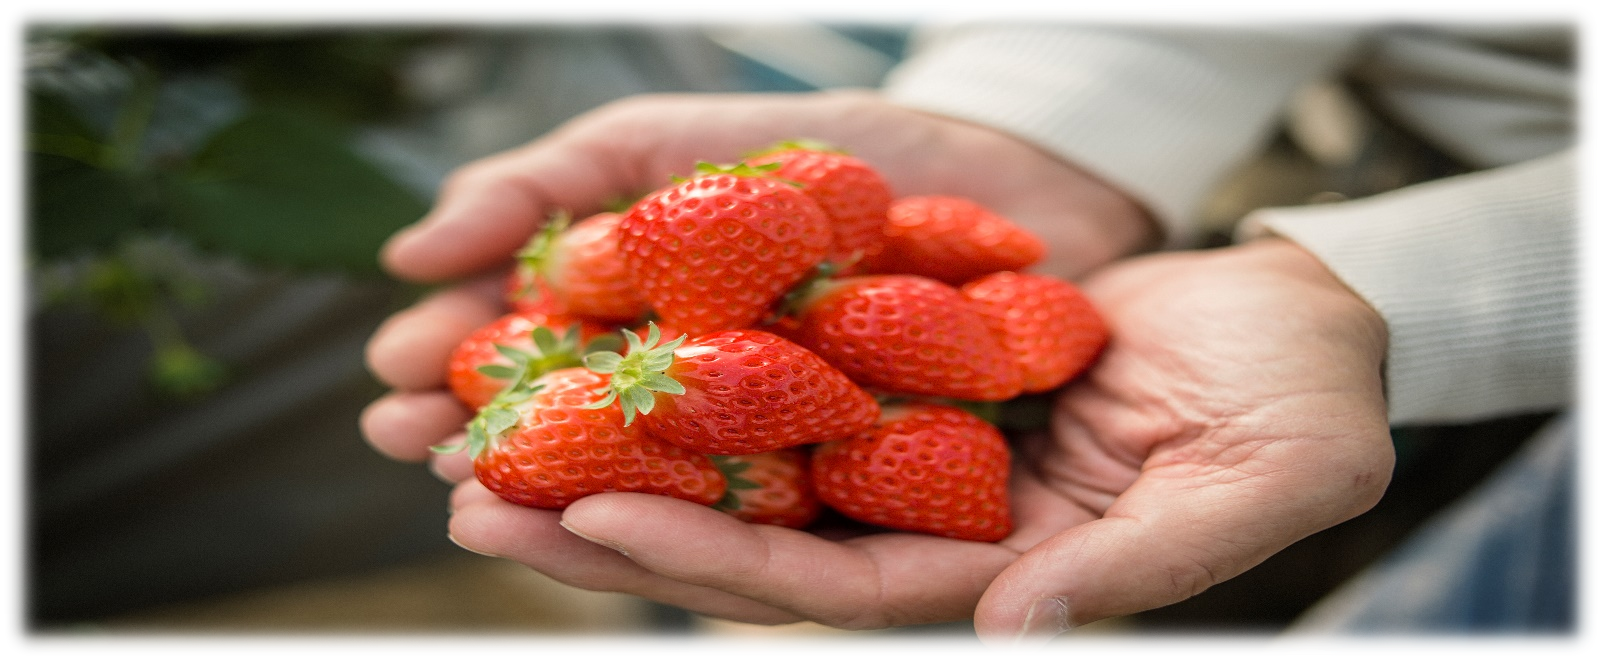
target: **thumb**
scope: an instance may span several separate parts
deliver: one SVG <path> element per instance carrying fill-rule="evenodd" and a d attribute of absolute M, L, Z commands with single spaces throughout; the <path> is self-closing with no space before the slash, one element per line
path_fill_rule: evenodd
<path fill-rule="evenodd" d="M 1148 610 L 1184 600 L 1241 571 L 1261 559 L 1222 561 L 1223 557 L 1203 558 L 1203 549 L 1188 547 L 1177 539 L 1167 538 L 1138 519 L 1105 518 L 1063 531 L 1028 551 L 996 577 L 980 601 L 975 612 L 975 630 L 986 643 L 1007 644 L 1048 637 L 1101 619 Z"/>
<path fill-rule="evenodd" d="M 1063 530 L 1026 551 L 991 583 L 975 610 L 975 629 L 985 642 L 1008 644 L 1055 634 L 1105 618 L 1136 613 L 1180 602 L 1242 573 L 1300 539 L 1360 514 L 1375 504 L 1388 481 L 1389 463 L 1381 459 L 1324 462 L 1319 470 L 1244 471 L 1249 476 L 1199 484 L 1190 479 L 1143 475 L 1110 507 L 1103 518 Z"/>
<path fill-rule="evenodd" d="M 577 129 L 560 132 L 516 149 L 465 165 L 447 178 L 431 211 L 423 219 L 393 235 L 382 250 L 381 260 L 386 269 L 402 279 L 425 282 L 438 281 L 479 273 L 505 264 L 554 211 L 567 210 L 579 218 L 600 210 L 608 201 L 637 190 L 644 181 L 622 177 L 619 172 L 639 173 L 640 167 L 619 165 L 629 157 L 594 139 L 589 124 L 580 121 Z"/>

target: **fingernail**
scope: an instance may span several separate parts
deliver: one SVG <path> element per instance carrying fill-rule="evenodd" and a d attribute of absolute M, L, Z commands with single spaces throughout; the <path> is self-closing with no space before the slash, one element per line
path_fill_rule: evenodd
<path fill-rule="evenodd" d="M 628 556 L 628 551 L 620 544 L 613 541 L 601 539 L 587 535 L 573 528 L 565 521 L 559 521 L 559 524 L 573 534 L 593 543 L 606 547 L 618 552 L 624 556 Z"/>
<path fill-rule="evenodd" d="M 448 533 L 447 538 L 454 544 L 463 549 L 476 554 L 488 557 L 499 558 L 499 556 L 470 547 L 457 540 L 454 536 Z"/>
<path fill-rule="evenodd" d="M 1070 628 L 1068 616 L 1068 607 L 1065 597 L 1042 597 L 1033 603 L 1026 614 L 1023 626 L 1014 641 L 1017 646 L 1043 645 L 1053 637 L 1066 631 Z"/>

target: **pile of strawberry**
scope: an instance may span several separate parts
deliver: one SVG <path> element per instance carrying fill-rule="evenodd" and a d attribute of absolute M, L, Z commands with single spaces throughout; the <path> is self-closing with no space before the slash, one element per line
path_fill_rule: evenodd
<path fill-rule="evenodd" d="M 978 541 L 998 541 L 1012 531 L 1008 486 L 1011 454 L 1000 430 L 964 408 L 965 402 L 996 402 L 1056 388 L 1084 370 L 1107 341 L 1107 329 L 1091 304 L 1070 282 L 1022 271 L 1045 256 L 1041 240 L 969 199 L 949 196 L 895 197 L 880 175 L 862 160 L 821 145 L 784 142 L 732 167 L 700 165 L 695 173 L 643 197 L 622 213 L 601 213 L 575 223 L 555 217 L 522 253 L 505 289 L 510 313 L 473 333 L 453 353 L 447 382 L 459 398 L 479 413 L 468 425 L 467 443 L 438 451 L 469 450 L 478 480 L 508 502 L 557 510 L 588 494 L 616 491 L 654 493 L 717 507 L 745 521 L 802 528 L 814 522 L 826 506 L 862 523 Z"/>

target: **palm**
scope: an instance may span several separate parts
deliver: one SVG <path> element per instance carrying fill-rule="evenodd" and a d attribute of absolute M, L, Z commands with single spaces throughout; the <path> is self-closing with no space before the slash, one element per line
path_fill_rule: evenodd
<path fill-rule="evenodd" d="M 1262 278 L 1257 271 L 1230 267 L 1211 254 L 1154 256 L 1113 266 L 1085 284 L 1112 324 L 1114 340 L 1093 370 L 1066 390 L 1055 408 L 1052 435 L 1032 438 L 1018 449 L 1028 470 L 1018 485 L 1019 531 L 1007 544 L 1027 553 L 1007 571 L 1025 573 L 1069 560 L 1084 565 L 1083 545 L 1117 537 L 1131 552 L 1094 557 L 1095 567 L 1057 590 L 1087 594 L 1075 606 L 1101 616 L 1128 613 L 1181 600 L 1251 567 L 1294 541 L 1368 509 L 1388 479 L 1391 455 L 1378 369 L 1363 327 L 1330 323 L 1329 307 L 1362 303 L 1311 289 L 1296 277 Z M 1132 579 L 1144 575 L 1157 589 L 1098 589 L 1098 581 Z M 1003 586 L 985 597 L 1000 612 L 1020 599 Z M 981 604 L 981 630 L 988 623 Z"/>
<path fill-rule="evenodd" d="M 1251 469 L 1250 462 L 1267 460 L 1255 450 L 1330 451 L 1347 442 L 1363 442 L 1384 423 L 1376 401 L 1346 387 L 1345 379 L 1334 379 L 1306 353 L 1286 354 L 1284 341 L 1315 342 L 1319 331 L 1294 315 L 1300 301 L 1288 298 L 1273 306 L 1272 296 L 1294 294 L 1276 282 L 1232 281 L 1233 274 L 1212 270 L 1173 269 L 1173 263 L 1135 263 L 1114 268 L 1090 284 L 1106 314 L 1113 320 L 1116 340 L 1093 370 L 1066 390 L 1055 411 L 1052 440 L 1022 448 L 1035 454 L 1025 463 L 1040 466 L 1040 480 L 1099 517 L 1143 474 L 1153 487 L 1174 479 L 1187 483 L 1231 480 L 1227 473 Z M 1369 425 L 1298 428 L 1294 434 L 1260 423 L 1269 420 L 1317 419 L 1347 411 L 1370 411 Z M 1277 447 L 1278 442 L 1308 441 L 1296 447 Z M 1200 257 L 1162 256 L 1162 262 Z M 1264 308 L 1281 310 L 1272 317 L 1263 315 Z"/>

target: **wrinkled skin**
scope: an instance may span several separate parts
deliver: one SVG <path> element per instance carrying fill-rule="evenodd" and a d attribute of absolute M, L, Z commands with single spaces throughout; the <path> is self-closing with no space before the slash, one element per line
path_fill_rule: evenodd
<path fill-rule="evenodd" d="M 457 483 L 449 532 L 463 547 L 516 561 L 577 588 L 630 593 L 719 617 L 762 624 L 809 620 L 852 630 L 973 618 L 980 636 L 991 643 L 1038 638 L 1070 626 L 1175 603 L 1248 569 L 1289 544 L 1368 510 L 1385 490 L 1393 463 L 1381 377 L 1387 335 L 1380 317 L 1301 248 L 1275 237 L 1215 251 L 1160 254 L 1107 263 L 1153 243 L 1156 230 L 1131 202 L 1103 184 L 998 132 L 886 106 L 866 94 L 795 97 L 646 97 L 602 109 L 527 147 L 471 167 L 450 182 L 433 215 L 389 243 L 384 262 L 396 275 L 421 282 L 467 276 L 500 266 L 553 203 L 578 207 L 642 187 L 695 159 L 737 154 L 752 144 L 801 135 L 836 141 L 881 167 L 899 193 L 944 192 L 974 196 L 1031 227 L 1052 244 L 1051 274 L 1076 278 L 1108 319 L 1114 339 L 1098 362 L 1060 395 L 1051 430 L 1021 443 L 1013 486 L 1016 532 L 999 543 L 974 543 L 914 534 L 819 534 L 740 522 L 717 511 L 668 498 L 634 494 L 594 494 L 557 513 L 504 503 L 473 481 L 465 456 L 428 457 L 427 445 L 452 441 L 468 416 L 441 388 L 444 358 L 455 341 L 500 312 L 494 277 L 446 289 L 386 322 L 368 346 L 370 367 L 396 391 L 373 403 L 362 417 L 363 432 L 378 451 L 400 460 L 432 460 L 435 473 Z"/>

